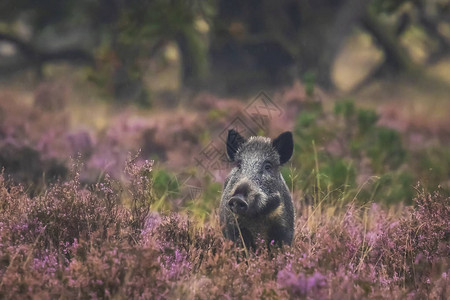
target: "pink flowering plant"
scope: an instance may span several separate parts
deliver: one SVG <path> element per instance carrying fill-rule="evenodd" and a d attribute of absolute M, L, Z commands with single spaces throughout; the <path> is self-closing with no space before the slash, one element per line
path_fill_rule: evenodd
<path fill-rule="evenodd" d="M 130 160 L 127 167 L 131 178 L 125 186 L 106 177 L 104 181 L 88 188 L 82 186 L 76 171 L 68 181 L 55 183 L 44 194 L 31 198 L 22 187 L 11 182 L 3 174 L 0 178 L 1 207 L 0 238 L 0 295 L 4 298 L 42 297 L 83 298 L 198 298 L 205 299 L 225 297 L 232 298 L 300 298 L 308 299 L 359 298 L 404 298 L 419 299 L 426 297 L 444 299 L 449 295 L 450 219 L 450 199 L 437 192 L 430 194 L 422 191 L 417 194 L 414 207 L 405 207 L 392 214 L 377 205 L 368 206 L 348 205 L 331 213 L 325 206 L 313 210 L 309 207 L 297 212 L 295 241 L 292 246 L 266 248 L 263 240 L 257 250 L 245 253 L 222 237 L 219 227 L 213 223 L 199 224 L 184 213 L 162 214 L 151 211 L 151 182 L 146 179 L 152 164 L 147 162 L 139 166 Z M 127 205 L 120 203 L 119 196 L 126 191 L 132 201 Z"/>
<path fill-rule="evenodd" d="M 294 243 L 279 247 L 270 241 L 256 240 L 256 249 L 242 248 L 223 238 L 217 215 L 222 184 L 220 172 L 202 173 L 190 158 L 200 153 L 229 122 L 228 114 L 242 112 L 246 106 L 241 101 L 202 94 L 192 100 L 192 110 L 162 111 L 145 118 L 139 117 L 128 108 L 111 116 L 105 129 L 72 129 L 69 113 L 62 106 L 44 103 L 47 97 L 39 96 L 37 103 L 19 110 L 13 97 L 0 102 L 0 108 L 5 115 L 0 124 L 0 299 L 76 299 L 350 299 L 450 299 L 450 216 L 448 131 L 444 128 L 424 133 L 407 124 L 394 129 L 393 121 L 370 110 L 360 109 L 351 101 L 337 101 L 330 113 L 315 99 L 297 97 L 298 93 L 292 92 L 274 97 L 280 107 L 289 107 L 280 118 L 271 120 L 270 126 L 258 129 L 257 133 L 272 136 L 286 128 L 294 132 L 295 149 L 292 164 L 284 166 L 281 171 L 292 194 L 296 217 Z M 50 89 L 48 93 L 58 93 L 58 89 Z"/>

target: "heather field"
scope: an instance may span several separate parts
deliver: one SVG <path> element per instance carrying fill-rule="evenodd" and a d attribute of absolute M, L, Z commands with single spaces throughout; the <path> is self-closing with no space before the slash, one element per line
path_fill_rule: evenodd
<path fill-rule="evenodd" d="M 450 0 L 112 0 L 0 0 L 0 299 L 338 299 L 450 299 Z M 295 216 L 292 244 L 280 244 L 292 239 L 292 210 Z M 256 138 L 244 143 L 250 136 L 266 136 L 276 140 Z"/>
<path fill-rule="evenodd" d="M 420 86 L 410 82 L 384 83 L 366 89 L 350 98 L 324 92 L 306 80 L 282 89 L 229 99 L 204 92 L 173 97 L 156 94 L 149 108 L 106 102 L 92 87 L 73 76 L 65 75 L 34 84 L 9 84 L 0 91 L 0 164 L 3 168 L 0 178 L 0 299 L 353 299 L 450 299 L 450 129 L 448 103 L 432 100 L 445 98 L 446 90 L 425 88 L 429 103 L 421 101 Z M 218 220 L 218 209 L 223 181 L 231 166 L 226 160 L 223 133 L 237 127 L 246 137 L 255 134 L 273 137 L 286 130 L 293 131 L 295 144 L 293 157 L 281 170 L 293 197 L 296 215 L 294 243 L 290 246 L 265 248 L 265 241 L 254 251 L 233 245 L 222 236 Z"/>

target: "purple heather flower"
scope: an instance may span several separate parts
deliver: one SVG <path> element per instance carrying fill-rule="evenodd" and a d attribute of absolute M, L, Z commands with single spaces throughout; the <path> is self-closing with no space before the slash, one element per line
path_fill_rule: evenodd
<path fill-rule="evenodd" d="M 316 272 L 309 277 L 302 273 L 296 274 L 290 271 L 283 270 L 278 273 L 277 280 L 278 284 L 283 288 L 287 290 L 290 294 L 298 296 L 304 296 L 313 291 L 321 288 L 326 286 L 326 277 L 320 273 Z"/>

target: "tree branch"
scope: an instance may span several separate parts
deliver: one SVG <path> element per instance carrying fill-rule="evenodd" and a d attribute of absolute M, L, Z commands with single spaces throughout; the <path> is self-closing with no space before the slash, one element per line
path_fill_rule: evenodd
<path fill-rule="evenodd" d="M 12 44 L 25 56 L 32 56 L 35 54 L 35 50 L 30 45 L 18 38 L 12 35 L 5 33 L 1 33 L 0 31 L 0 41 L 4 41 L 8 42 Z"/>
<path fill-rule="evenodd" d="M 318 76 L 317 80 L 321 85 L 322 87 L 330 89 L 335 88 L 331 78 L 331 72 L 333 64 L 345 40 L 349 35 L 357 22 L 358 22 L 365 16 L 370 0 L 346 0 L 340 7 L 336 14 L 333 22 L 326 36 L 323 47 L 324 49 L 319 61 L 318 70 Z"/>
<path fill-rule="evenodd" d="M 372 36 L 383 50 L 385 57 L 385 64 L 393 70 L 398 72 L 405 71 L 410 71 L 416 67 L 414 63 L 410 58 L 407 52 L 398 41 L 398 40 L 394 33 L 384 26 L 375 16 L 368 12 L 362 20 L 362 25 Z"/>
<path fill-rule="evenodd" d="M 77 63 L 94 64 L 94 57 L 88 52 L 82 49 L 70 48 L 52 51 L 44 51 L 39 49 L 15 36 L 5 33 L 0 33 L 0 41 L 8 42 L 14 45 L 20 54 L 5 63 L 0 64 L 0 75 L 8 75 L 30 68 L 36 68 L 39 73 L 42 65 L 46 63 L 58 61 L 67 61 L 73 63 Z"/>

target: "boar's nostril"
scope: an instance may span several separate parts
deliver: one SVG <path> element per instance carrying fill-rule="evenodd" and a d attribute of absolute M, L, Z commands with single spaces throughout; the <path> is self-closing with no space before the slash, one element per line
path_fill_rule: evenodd
<path fill-rule="evenodd" d="M 228 205 L 232 212 L 237 213 L 237 214 L 246 212 L 248 208 L 248 204 L 247 203 L 244 199 L 242 195 L 235 195 L 229 200 Z"/>

